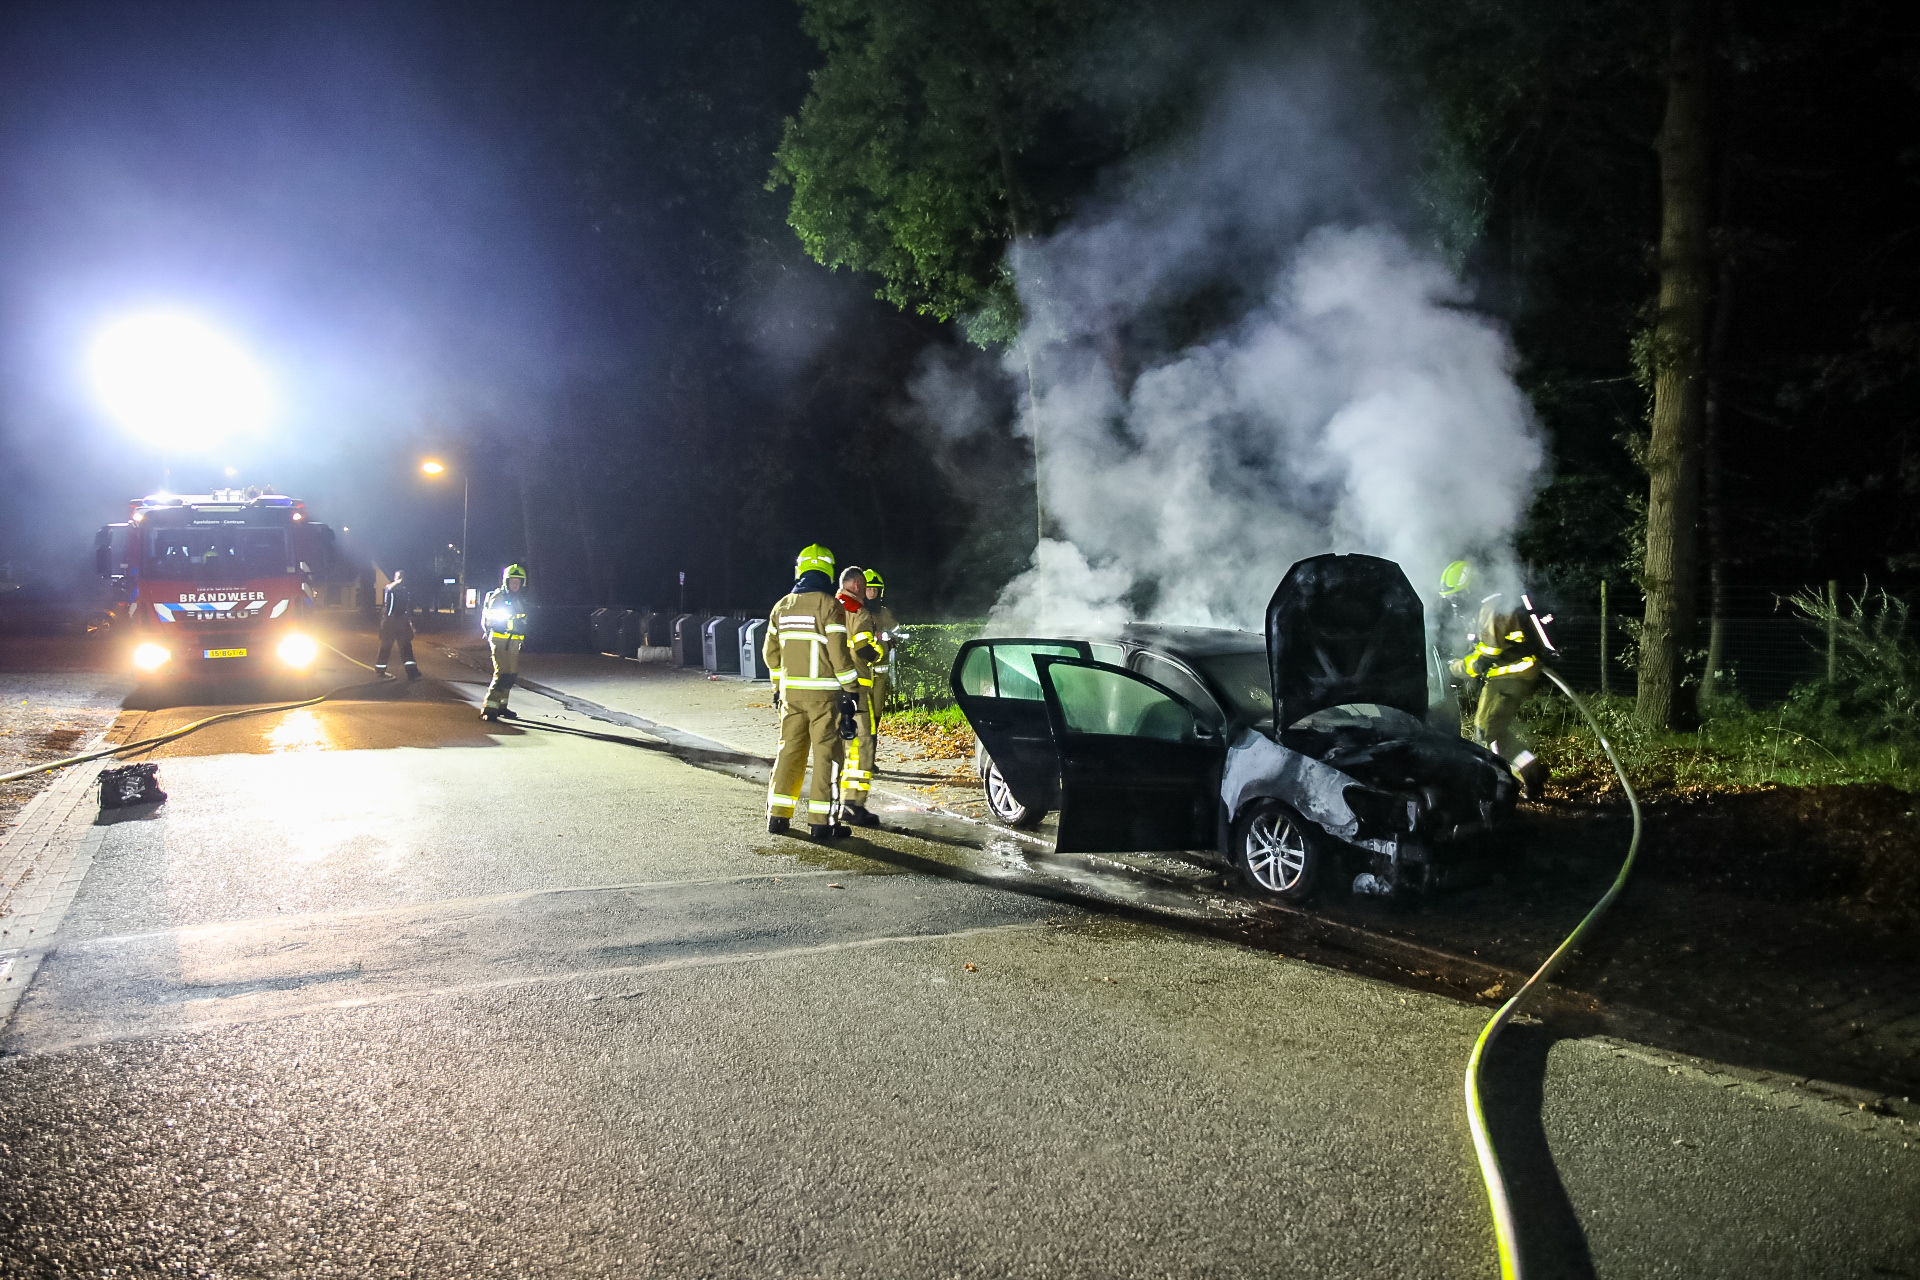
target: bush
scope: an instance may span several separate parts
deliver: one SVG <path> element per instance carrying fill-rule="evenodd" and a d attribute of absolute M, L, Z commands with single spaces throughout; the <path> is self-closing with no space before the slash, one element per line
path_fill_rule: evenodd
<path fill-rule="evenodd" d="M 1831 636 L 1836 650 L 1835 678 L 1801 685 L 1789 694 L 1782 723 L 1837 750 L 1877 744 L 1912 745 L 1920 736 L 1920 649 L 1908 635 L 1909 606 L 1883 590 L 1876 596 L 1864 589 L 1859 597 L 1802 593 L 1791 599 L 1797 610 Z"/>
<path fill-rule="evenodd" d="M 953 706 L 950 684 L 951 668 L 961 646 L 982 632 L 985 623 L 923 624 L 904 623 L 902 627 L 905 637 L 897 647 L 893 664 L 893 684 L 889 708 L 944 708 Z"/>

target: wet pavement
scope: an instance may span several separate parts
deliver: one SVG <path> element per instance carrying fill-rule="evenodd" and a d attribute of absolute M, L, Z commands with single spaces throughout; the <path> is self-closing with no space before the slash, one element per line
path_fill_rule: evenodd
<path fill-rule="evenodd" d="M 1670 1049 L 1725 1058 L 1790 1079 L 1822 1078 L 1862 1089 L 1870 1096 L 1920 1097 L 1920 932 L 1818 902 L 1779 902 L 1678 881 L 1657 820 L 1649 828 L 1640 867 L 1604 927 L 1561 974 L 1558 1009 L 1578 1027 L 1626 1034 Z M 918 810 L 930 808 L 987 825 L 950 831 L 954 842 L 987 855 L 970 863 L 995 872 L 1058 882 L 1095 901 L 1209 923 L 1223 936 L 1465 998 L 1497 1003 L 1565 937 L 1612 882 L 1631 831 L 1621 807 L 1565 803 L 1531 808 L 1500 871 L 1488 883 L 1390 905 L 1329 890 L 1304 912 L 1279 909 L 1245 897 L 1234 877 L 1206 864 L 1171 856 L 1062 857 L 1050 853 L 1056 815 L 1030 833 L 996 827 L 972 778 L 948 776 L 970 762 L 922 760 L 912 744 L 882 740 L 878 807 L 896 822 L 916 822 Z M 778 747 L 765 685 L 592 655 L 533 655 L 528 670 L 554 691 L 594 700 L 573 705 L 590 715 L 618 711 L 651 716 L 763 758 Z M 484 660 L 484 652 L 470 647 L 441 653 L 471 665 Z"/>
<path fill-rule="evenodd" d="M 371 686 L 340 664 L 340 700 L 216 726 L 155 751 L 168 802 L 100 818 L 79 775 L 49 789 L 6 846 L 32 841 L 54 892 L 8 921 L 0 951 L 32 984 L 0 1037 L 0 1273 L 387 1274 L 966 1276 L 1491 1275 L 1496 1266 L 1460 1107 L 1460 1070 L 1485 1012 L 1459 1001 L 1205 934 L 1250 924 L 1179 863 L 1048 866 L 1045 850 L 936 813 L 899 812 L 896 830 L 827 847 L 766 835 L 747 753 L 680 746 L 535 695 L 515 695 L 528 723 L 481 724 L 471 672 L 424 654 L 432 681 Z M 1545 1275 L 1899 1275 L 1920 1249 L 1920 1158 L 1910 1117 L 1602 1037 L 1564 1039 L 1530 1026 L 1493 1063 L 1502 1146 L 1522 1170 L 1522 1213 Z M 115 732 L 149 734 L 209 711 L 149 698 Z"/>

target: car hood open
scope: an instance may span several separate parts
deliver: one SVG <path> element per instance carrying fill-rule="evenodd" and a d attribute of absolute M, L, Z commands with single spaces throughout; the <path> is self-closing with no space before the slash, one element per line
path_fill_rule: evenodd
<path fill-rule="evenodd" d="M 1427 707 L 1424 619 L 1422 603 L 1397 563 L 1372 556 L 1327 554 L 1298 561 L 1290 568 L 1269 602 L 1266 617 L 1266 639 L 1278 731 L 1315 712 L 1333 706 L 1370 703 L 1397 708 L 1423 718 Z"/>

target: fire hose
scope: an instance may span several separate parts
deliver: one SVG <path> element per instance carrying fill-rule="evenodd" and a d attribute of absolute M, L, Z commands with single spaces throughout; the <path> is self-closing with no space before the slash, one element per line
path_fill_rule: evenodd
<path fill-rule="evenodd" d="M 1477 1037 L 1465 1074 L 1465 1092 L 1469 1124 L 1494 1224 L 1502 1280 L 1522 1280 L 1523 1274 L 1512 1207 L 1498 1157 L 1491 1140 L 1481 1102 L 1480 1075 L 1486 1051 L 1530 992 L 1548 979 L 1619 896 L 1633 867 L 1642 837 L 1642 816 L 1638 799 L 1603 730 L 1586 705 L 1556 672 L 1543 666 L 1546 675 L 1569 698 L 1592 729 L 1620 781 L 1631 808 L 1632 832 L 1626 855 L 1614 881 L 1603 896 L 1511 998 L 1490 1019 Z"/>
<path fill-rule="evenodd" d="M 104 748 L 0 775 L 0 783 L 11 782 L 104 758 L 149 749 L 218 723 L 244 717 L 312 706 L 337 696 L 348 689 L 361 687 L 365 682 L 359 684 L 343 685 L 312 698 L 286 703 L 250 707 L 221 713 L 192 722 L 152 737 Z M 324 646 L 355 665 L 372 670 L 373 668 L 330 645 Z"/>

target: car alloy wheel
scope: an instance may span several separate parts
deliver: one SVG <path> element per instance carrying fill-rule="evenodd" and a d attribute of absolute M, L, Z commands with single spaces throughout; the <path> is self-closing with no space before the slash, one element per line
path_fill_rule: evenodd
<path fill-rule="evenodd" d="M 1312 892 L 1322 858 L 1316 837 L 1294 811 L 1275 799 L 1256 801 L 1237 822 L 1236 861 L 1246 885 L 1257 893 L 1290 901 L 1302 901 Z"/>
<path fill-rule="evenodd" d="M 994 815 L 1010 827 L 1036 827 L 1044 816 L 1044 811 L 1025 805 L 1015 796 L 995 763 L 987 757 L 982 775 L 989 807 Z"/>

